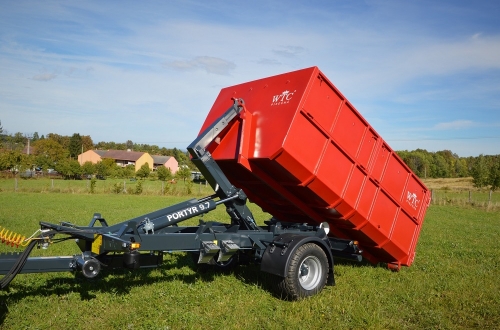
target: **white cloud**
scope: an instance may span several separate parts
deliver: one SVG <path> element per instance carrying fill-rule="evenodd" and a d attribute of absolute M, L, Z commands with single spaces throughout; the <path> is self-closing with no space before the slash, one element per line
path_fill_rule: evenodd
<path fill-rule="evenodd" d="M 48 73 L 42 73 L 44 74 L 39 74 L 32 77 L 33 80 L 40 81 L 49 81 L 54 79 L 58 76 L 56 74 Z"/>
<path fill-rule="evenodd" d="M 205 71 L 209 73 L 220 75 L 228 75 L 237 67 L 234 63 L 220 58 L 207 56 L 198 56 L 191 60 L 185 61 L 176 61 L 168 62 L 164 65 L 180 70 L 189 70 L 200 69 Z"/>
<path fill-rule="evenodd" d="M 262 58 L 256 62 L 258 63 L 256 64 L 269 65 L 280 65 L 283 64 L 279 61 L 274 59 L 265 58 Z"/>
<path fill-rule="evenodd" d="M 360 31 L 345 31 L 345 36 L 323 35 L 325 45 L 333 45 L 324 47 L 320 61 L 322 70 L 334 73 L 336 78 L 333 82 L 349 97 L 388 99 L 393 96 L 402 99 L 407 98 L 401 91 L 417 82 L 418 89 L 411 87 L 411 93 L 423 96 L 419 101 L 441 98 L 479 97 L 487 101 L 481 94 L 491 92 L 493 86 L 498 86 L 497 82 L 490 83 L 468 84 L 470 75 L 483 80 L 488 74 L 498 77 L 494 70 L 500 70 L 500 34 L 490 36 L 460 37 L 450 40 L 436 36 L 420 36 L 411 42 L 405 42 L 406 35 L 395 33 L 391 36 L 367 30 Z M 424 79 L 429 83 L 440 79 L 452 79 L 458 76 L 465 86 L 457 91 L 457 86 L 422 84 L 419 80 Z M 455 78 L 451 83 L 458 82 Z"/>
<path fill-rule="evenodd" d="M 410 72 L 414 74 L 447 74 L 472 69 L 500 69 L 500 36 L 486 37 L 481 37 L 477 35 L 454 42 L 448 42 L 440 40 L 431 40 L 424 44 L 419 44 L 417 48 L 405 51 L 407 60 L 399 64 L 407 64 Z"/>
<path fill-rule="evenodd" d="M 273 50 L 273 53 L 280 56 L 290 58 L 295 57 L 302 53 L 304 50 L 304 48 L 299 46 L 283 46 Z"/>
<path fill-rule="evenodd" d="M 476 126 L 477 124 L 472 121 L 468 120 L 454 120 L 456 121 L 437 123 L 434 127 L 434 129 L 439 130 L 455 130 L 469 128 Z"/>

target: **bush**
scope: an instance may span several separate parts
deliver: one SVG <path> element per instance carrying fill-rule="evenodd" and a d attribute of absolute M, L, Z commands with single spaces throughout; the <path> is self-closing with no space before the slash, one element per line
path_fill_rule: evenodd
<path fill-rule="evenodd" d="M 193 181 L 189 180 L 187 180 L 186 185 L 187 194 L 190 195 L 192 194 L 193 186 Z"/>
<path fill-rule="evenodd" d="M 93 177 L 90 181 L 90 193 L 93 194 L 95 193 L 96 181 L 98 181 L 94 178 Z"/>
<path fill-rule="evenodd" d="M 142 165 L 140 169 L 136 172 L 136 176 L 142 179 L 143 179 L 147 178 L 150 174 L 151 171 L 148 163 L 146 161 L 146 163 Z"/>
<path fill-rule="evenodd" d="M 122 186 L 121 182 L 118 182 L 114 184 L 112 190 L 114 193 L 119 194 L 122 190 Z"/>
<path fill-rule="evenodd" d="M 161 193 L 164 195 L 166 195 L 170 193 L 171 188 L 171 184 L 168 182 L 162 182 L 162 188 Z"/>
<path fill-rule="evenodd" d="M 138 181 L 136 185 L 134 193 L 137 195 L 138 195 L 142 194 L 143 190 L 142 183 L 142 181 Z"/>
<path fill-rule="evenodd" d="M 170 168 L 166 168 L 165 166 L 159 166 L 157 170 L 156 174 L 159 180 L 166 181 L 171 180 L 173 176 L 171 171 Z"/>

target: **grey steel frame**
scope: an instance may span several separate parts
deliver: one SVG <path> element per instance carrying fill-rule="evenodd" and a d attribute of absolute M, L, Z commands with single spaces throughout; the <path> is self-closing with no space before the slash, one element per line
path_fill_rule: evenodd
<path fill-rule="evenodd" d="M 8 274 L 10 280 L 3 283 L 5 288 L 17 273 L 53 272 L 82 270 L 85 276 L 92 277 L 98 275 L 101 265 L 110 268 L 134 268 L 155 267 L 161 264 L 164 251 L 177 251 L 192 252 L 200 255 L 198 263 L 207 263 L 213 260 L 224 262 L 236 255 L 246 253 L 256 262 L 261 264 L 261 270 L 278 275 L 283 276 L 289 259 L 295 249 L 306 242 L 314 242 L 323 248 L 329 259 L 330 268 L 333 269 L 333 255 L 361 261 L 361 252 L 351 240 L 331 238 L 321 226 L 281 222 L 274 218 L 267 222 L 267 226 L 258 227 L 251 212 L 246 205 L 247 197 L 243 191 L 232 185 L 219 167 L 206 148 L 219 135 L 235 120 L 244 109 L 244 102 L 240 99 L 234 99 L 233 105 L 217 120 L 194 140 L 188 147 L 192 160 L 216 193 L 201 199 L 193 199 L 174 205 L 110 226 L 99 213 L 95 213 L 88 226 L 78 226 L 65 222 L 54 224 L 40 221 L 42 232 L 39 238 L 39 246 L 58 235 L 65 235 L 70 239 L 75 239 L 82 253 L 73 256 L 39 257 L 26 257 L 30 253 L 0 254 L 0 274 Z M 177 224 L 188 219 L 202 215 L 211 211 L 223 203 L 231 220 L 230 224 L 200 221 L 199 226 L 179 227 Z M 133 243 L 140 243 L 140 248 L 135 249 Z"/>

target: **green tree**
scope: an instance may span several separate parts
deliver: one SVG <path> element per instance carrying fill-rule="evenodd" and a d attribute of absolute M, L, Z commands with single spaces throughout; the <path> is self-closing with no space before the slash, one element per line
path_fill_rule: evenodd
<path fill-rule="evenodd" d="M 436 152 L 436 156 L 437 155 L 441 156 L 442 160 L 442 165 L 445 169 L 445 171 L 442 171 L 446 176 L 443 177 L 456 177 L 455 168 L 455 164 L 458 157 L 455 153 L 454 155 L 450 150 L 443 150 L 441 151 Z"/>
<path fill-rule="evenodd" d="M 55 168 L 59 173 L 63 175 L 65 179 L 75 179 L 80 177 L 82 173 L 82 169 L 78 161 L 73 159 L 74 160 L 65 159 L 57 163 Z"/>
<path fill-rule="evenodd" d="M 131 140 L 127 140 L 126 143 L 126 148 L 132 150 L 133 150 L 134 144 Z"/>
<path fill-rule="evenodd" d="M 191 172 L 190 168 L 184 165 L 180 167 L 176 174 L 176 177 L 183 180 L 184 182 L 191 177 Z"/>
<path fill-rule="evenodd" d="M 175 147 L 172 151 L 172 155 L 177 161 L 179 165 L 185 165 L 191 168 L 195 168 L 195 165 L 190 161 L 189 156 L 187 152 L 183 152 L 180 150 L 176 148 Z"/>
<path fill-rule="evenodd" d="M 49 133 L 48 135 L 47 133 L 47 139 L 53 140 L 60 144 L 63 148 L 64 149 L 69 150 L 70 138 L 69 136 L 62 136 L 58 134 L 53 133 Z"/>
<path fill-rule="evenodd" d="M 74 179 L 80 178 L 82 174 L 82 167 L 79 162 L 75 159 L 73 159 L 69 161 L 69 166 L 71 170 L 71 175 L 72 175 Z"/>
<path fill-rule="evenodd" d="M 131 164 L 128 165 L 120 168 L 120 175 L 118 175 L 122 178 L 130 178 L 134 177 L 135 173 L 135 166 Z"/>
<path fill-rule="evenodd" d="M 9 155 L 12 151 L 8 152 L 4 152 L 0 153 L 0 171 L 8 170 L 12 167 L 10 163 L 9 156 Z"/>
<path fill-rule="evenodd" d="M 455 172 L 457 177 L 467 177 L 469 174 L 467 162 L 465 158 L 459 158 L 455 164 Z"/>
<path fill-rule="evenodd" d="M 138 171 L 136 172 L 136 176 L 142 179 L 144 179 L 148 177 L 149 175 L 151 170 L 148 163 L 146 161 L 146 163 L 142 165 Z"/>
<path fill-rule="evenodd" d="M 9 170 L 15 173 L 19 170 L 19 166 L 21 165 L 22 161 L 22 154 L 18 151 L 9 151 L 1 154 L 0 155 L 0 170 Z"/>
<path fill-rule="evenodd" d="M 159 180 L 164 181 L 171 180 L 172 178 L 172 173 L 170 169 L 164 166 L 159 166 L 157 169 L 157 175 Z"/>
<path fill-rule="evenodd" d="M 487 160 L 483 154 L 480 154 L 475 160 L 472 167 L 471 172 L 470 170 L 473 180 L 473 185 L 478 188 L 480 188 L 484 187 L 488 185 L 489 177 L 489 170 L 487 162 Z"/>
<path fill-rule="evenodd" d="M 86 175 L 87 176 L 95 174 L 96 170 L 96 166 L 92 162 L 88 161 L 82 165 L 82 174 Z"/>
<path fill-rule="evenodd" d="M 101 177 L 116 176 L 117 172 L 119 168 L 116 164 L 114 160 L 109 158 L 105 158 L 98 162 L 95 166 L 95 172 L 97 176 Z"/>
<path fill-rule="evenodd" d="M 439 178 L 445 178 L 450 177 L 450 171 L 449 166 L 447 160 L 443 154 L 441 153 L 434 153 L 433 156 L 433 162 L 435 166 L 435 170 L 433 174 L 432 172 L 432 177 Z"/>
<path fill-rule="evenodd" d="M 500 188 L 500 155 L 497 155 L 494 159 L 492 165 L 490 169 L 489 178 L 489 184 L 490 184 L 493 191 L 499 188 Z"/>
<path fill-rule="evenodd" d="M 33 143 L 34 153 L 37 158 L 37 166 L 47 166 L 47 168 L 53 168 L 56 163 L 63 159 L 68 158 L 68 151 L 63 148 L 63 146 L 56 141 L 52 139 L 41 139 Z"/>
<path fill-rule="evenodd" d="M 69 146 L 68 150 L 69 148 L 70 157 L 75 158 L 77 158 L 80 153 L 82 153 L 82 138 L 79 133 L 74 133 L 70 139 Z"/>
<path fill-rule="evenodd" d="M 82 142 L 83 152 L 90 150 L 92 150 L 94 147 L 93 141 L 92 141 L 91 137 L 87 135 L 88 136 L 82 136 Z"/>
<path fill-rule="evenodd" d="M 20 169 L 21 171 L 28 170 L 34 170 L 34 169 L 36 166 L 36 158 L 34 155 L 30 154 L 31 155 L 23 154 L 22 153 L 22 157 Z"/>
<path fill-rule="evenodd" d="M 103 178 L 109 176 L 109 175 L 111 172 L 111 171 L 108 165 L 103 161 L 106 159 L 102 159 L 104 160 L 99 161 L 95 166 L 96 175 Z"/>
<path fill-rule="evenodd" d="M 409 151 L 403 150 L 405 151 L 397 151 L 397 153 L 401 158 L 416 175 L 420 177 L 426 177 L 426 163 L 424 155 L 417 151 Z"/>
<path fill-rule="evenodd" d="M 104 150 L 111 149 L 107 147 L 106 142 L 102 141 L 101 141 L 97 143 L 96 143 L 94 147 L 99 150 Z"/>
<path fill-rule="evenodd" d="M 14 134 L 12 142 L 13 141 L 14 143 L 23 144 L 24 144 L 25 140 L 25 137 L 23 133 L 19 132 L 18 132 Z"/>
<path fill-rule="evenodd" d="M 0 153 L 0 170 L 8 170 L 15 174 L 19 172 L 23 172 L 26 170 L 32 170 L 35 165 L 35 158 L 33 155 L 29 155 L 23 154 L 19 151 L 8 151 L 6 152 Z"/>

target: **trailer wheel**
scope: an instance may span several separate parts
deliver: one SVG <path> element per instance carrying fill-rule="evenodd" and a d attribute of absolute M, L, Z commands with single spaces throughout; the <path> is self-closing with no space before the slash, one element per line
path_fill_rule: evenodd
<path fill-rule="evenodd" d="M 281 296 L 290 300 L 296 300 L 317 294 L 323 289 L 327 282 L 329 271 L 329 265 L 327 257 L 324 251 L 317 245 L 313 243 L 306 243 L 299 247 L 291 257 L 287 271 L 287 275 L 279 280 L 278 286 Z"/>

